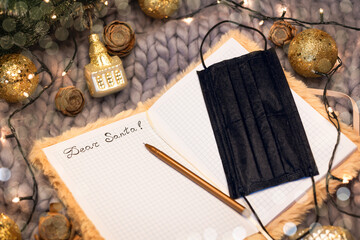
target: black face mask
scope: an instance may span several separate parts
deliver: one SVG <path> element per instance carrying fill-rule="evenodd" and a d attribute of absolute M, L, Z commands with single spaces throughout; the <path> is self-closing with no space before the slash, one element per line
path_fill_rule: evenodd
<path fill-rule="evenodd" d="M 198 72 L 198 76 L 222 161 L 229 188 L 230 196 L 235 199 L 262 189 L 305 177 L 317 175 L 318 171 L 297 109 L 288 84 L 280 63 L 274 49 L 251 52 L 251 53 L 206 67 L 203 61 L 204 70 Z M 212 28 L 209 32 L 220 23 Z"/>

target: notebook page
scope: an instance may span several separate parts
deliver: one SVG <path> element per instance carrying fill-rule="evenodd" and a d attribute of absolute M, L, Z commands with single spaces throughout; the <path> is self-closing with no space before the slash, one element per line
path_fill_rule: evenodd
<path fill-rule="evenodd" d="M 168 138 L 180 138 L 182 142 L 186 143 L 189 152 L 197 157 L 191 160 L 206 172 L 211 172 L 211 176 L 215 176 L 220 188 L 224 193 L 228 194 L 227 184 L 221 161 L 202 94 L 196 70 L 203 70 L 202 64 L 200 64 L 163 95 L 151 108 L 149 112 L 153 111 L 166 122 L 173 131 L 180 134 L 168 136 Z M 336 129 L 314 109 L 293 91 L 294 98 L 300 114 L 313 154 L 319 170 L 320 174 L 316 179 L 324 177 L 334 144 L 336 140 Z M 311 187 L 311 180 L 309 178 L 301 180 L 295 181 L 254 193 L 248 197 L 264 224 L 268 223 L 295 200 L 305 193 L 305 191 Z M 206 60 L 208 66 L 217 62 L 239 56 L 248 52 L 235 40 L 231 39 L 225 43 Z M 338 164 L 356 149 L 356 145 L 349 140 L 346 136 L 342 134 L 340 144 L 334 160 L 334 166 Z"/>
<path fill-rule="evenodd" d="M 157 133 L 157 135 L 163 139 L 170 147 L 174 146 L 173 150 L 177 152 L 181 156 L 183 161 L 182 164 L 187 168 L 217 188 L 220 188 L 221 184 L 217 179 L 210 171 L 207 171 L 205 166 L 201 165 L 201 161 L 196 161 L 196 156 L 187 146 L 185 142 L 182 142 L 181 138 L 177 137 L 177 135 L 162 118 L 158 115 L 156 111 L 149 111 L 148 114 L 153 130 Z M 176 105 L 178 103 L 171 102 L 167 103 Z"/>
<path fill-rule="evenodd" d="M 172 87 L 162 96 L 155 103 L 148 111 L 150 118 L 154 115 L 162 119 L 163 123 L 168 123 L 168 128 L 172 129 L 173 134 L 167 132 L 161 131 L 161 126 L 155 128 L 166 141 L 180 142 L 172 147 L 176 148 L 181 147 L 181 151 L 185 156 L 205 174 L 212 178 L 218 188 L 222 190 L 224 193 L 228 194 L 227 184 L 225 176 L 216 143 L 215 137 L 212 131 L 211 123 L 207 112 L 205 103 L 202 94 L 200 85 L 196 71 L 203 69 L 203 66 L 200 64 Z M 240 45 L 237 41 L 232 38 L 206 59 L 206 64 L 209 65 L 216 63 L 221 59 L 232 58 L 247 53 L 247 50 Z"/>
<path fill-rule="evenodd" d="M 76 201 L 104 238 L 108 240 L 121 239 L 129 240 L 144 239 L 198 239 L 207 236 L 211 236 L 207 239 L 233 239 L 236 235 L 240 239 L 246 235 L 257 232 L 255 228 L 245 219 L 201 188 L 148 152 L 143 143 L 148 143 L 157 147 L 178 161 L 182 159 L 163 141 L 155 133 L 147 120 L 146 113 L 141 113 L 102 127 L 43 149 L 49 161 L 72 194 Z"/>

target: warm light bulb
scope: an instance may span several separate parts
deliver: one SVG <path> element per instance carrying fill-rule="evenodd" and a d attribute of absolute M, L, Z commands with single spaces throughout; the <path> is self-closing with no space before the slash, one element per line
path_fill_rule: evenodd
<path fill-rule="evenodd" d="M 12 200 L 13 203 L 18 203 L 20 200 L 20 198 L 18 197 L 14 197 Z"/>
<path fill-rule="evenodd" d="M 262 20 L 259 22 L 259 26 L 262 26 L 264 24 L 264 20 Z"/>
<path fill-rule="evenodd" d="M 324 13 L 322 12 L 324 12 L 322 8 L 319 9 L 320 17 L 320 22 L 323 22 L 324 20 Z"/>
<path fill-rule="evenodd" d="M 330 107 L 327 108 L 327 109 L 329 113 L 333 113 L 334 112 L 332 108 Z"/>
<path fill-rule="evenodd" d="M 282 9 L 283 13 L 286 13 L 287 9 L 288 8 L 284 7 Z"/>
<path fill-rule="evenodd" d="M 65 70 L 63 73 L 62 71 L 62 76 L 65 76 L 66 74 Z"/>
<path fill-rule="evenodd" d="M 249 3 L 247 2 L 249 1 L 245 0 L 243 1 L 243 5 L 247 5 Z"/>
<path fill-rule="evenodd" d="M 108 1 L 105 1 L 104 4 L 106 6 L 108 6 L 109 2 L 108 4 Z"/>
<path fill-rule="evenodd" d="M 190 24 L 193 20 L 193 18 L 189 17 L 188 18 L 184 18 L 183 21 L 188 24 Z"/>
<path fill-rule="evenodd" d="M 348 184 L 351 179 L 352 179 L 351 176 L 347 175 L 349 174 L 345 174 L 343 175 L 343 179 L 342 183 L 344 184 Z"/>
<path fill-rule="evenodd" d="M 45 3 L 49 3 L 49 0 L 44 0 Z"/>
<path fill-rule="evenodd" d="M 5 129 L 3 127 L 0 132 L 1 133 L 0 138 L 0 140 L 3 144 L 6 140 L 5 135 L 6 135 L 5 133 Z"/>
<path fill-rule="evenodd" d="M 26 92 L 25 92 L 22 94 L 26 97 L 29 97 L 29 94 Z"/>
<path fill-rule="evenodd" d="M 52 19 L 56 19 L 57 17 L 54 13 L 51 17 Z"/>
<path fill-rule="evenodd" d="M 28 77 L 29 81 L 30 80 L 34 78 L 34 74 L 29 74 Z"/>

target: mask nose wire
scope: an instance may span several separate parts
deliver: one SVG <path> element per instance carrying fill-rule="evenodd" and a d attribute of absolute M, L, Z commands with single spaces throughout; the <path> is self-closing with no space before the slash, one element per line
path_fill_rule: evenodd
<path fill-rule="evenodd" d="M 245 25 L 239 23 L 234 21 L 229 20 L 226 20 L 219 22 L 216 24 L 211 28 L 209 30 L 204 37 L 201 43 L 200 48 L 200 56 L 202 64 L 205 70 L 207 68 L 204 61 L 202 48 L 206 38 L 211 32 L 213 30 L 220 25 L 224 23 L 232 23 L 237 25 L 240 27 L 242 27 L 253 30 L 257 32 L 263 37 L 264 41 L 264 50 L 267 50 L 267 42 L 266 38 L 262 32 L 255 28 Z"/>

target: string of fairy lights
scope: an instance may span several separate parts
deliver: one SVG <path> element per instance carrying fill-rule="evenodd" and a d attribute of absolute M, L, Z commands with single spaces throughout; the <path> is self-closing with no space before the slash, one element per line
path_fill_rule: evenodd
<path fill-rule="evenodd" d="M 35 58 L 39 62 L 41 66 L 39 70 L 35 73 L 31 73 L 27 76 L 29 80 L 30 79 L 39 74 L 45 72 L 50 76 L 50 82 L 48 85 L 44 86 L 42 90 L 32 98 L 28 98 L 29 100 L 28 102 L 12 112 L 8 118 L 7 123 L 9 129 L 11 133 L 9 133 L 3 127 L 0 132 L 0 141 L 4 142 L 8 139 L 15 139 L 17 145 L 22 157 L 24 160 L 28 170 L 29 170 L 33 183 L 32 196 L 15 196 L 12 200 L 13 203 L 18 203 L 22 201 L 32 201 L 33 203 L 29 216 L 25 224 L 21 229 L 22 233 L 24 231 L 30 222 L 34 214 L 39 199 L 38 192 L 39 190 L 34 171 L 21 143 L 14 125 L 12 124 L 12 120 L 14 116 L 22 111 L 31 105 L 48 89 L 54 84 L 56 80 L 54 76 L 50 70 L 44 62 L 40 60 L 37 56 L 31 53 L 28 49 L 20 47 L 23 51 L 27 52 Z M 74 47 L 74 51 L 73 55 L 66 66 L 61 74 L 63 78 L 68 72 L 73 64 L 78 50 L 77 43 L 73 37 Z M 54 20 L 58 17 L 56 14 L 52 14 L 50 18 Z M 106 6 L 108 5 L 108 1 L 100 1 Z M 42 0 L 46 3 L 50 3 L 50 0 Z M 23 94 L 27 94 L 26 98 L 29 96 L 26 92 Z"/>
<path fill-rule="evenodd" d="M 18 146 L 18 148 L 24 160 L 31 175 L 33 182 L 33 192 L 31 196 L 27 196 L 23 197 L 19 196 L 15 196 L 12 200 L 13 203 L 17 203 L 21 201 L 28 200 L 33 201 L 33 206 L 31 212 L 27 221 L 23 227 L 22 227 L 21 231 L 24 231 L 30 222 L 35 211 L 38 200 L 38 184 L 35 177 L 34 171 L 31 166 L 30 162 L 27 157 L 24 151 L 19 139 L 15 128 L 11 121 L 15 115 L 31 105 L 39 98 L 40 98 L 42 94 L 54 84 L 56 80 L 51 72 L 45 63 L 39 59 L 36 55 L 32 54 L 40 64 L 41 66 L 40 70 L 33 75 L 37 75 L 43 72 L 49 74 L 51 80 L 49 84 L 43 87 L 43 89 L 33 98 L 27 103 L 22 106 L 11 113 L 7 121 L 11 134 L 5 136 L 6 139 L 10 138 L 14 138 Z M 70 69 L 74 61 L 75 57 L 77 53 L 77 44 L 74 38 L 73 40 L 74 44 L 74 52 L 72 57 L 66 66 L 63 72 L 62 71 L 62 76 L 65 76 Z"/>
<path fill-rule="evenodd" d="M 332 25 L 356 31 L 360 31 L 360 28 L 339 23 L 335 21 L 324 21 L 324 10 L 319 7 L 319 21 L 312 22 L 290 17 L 285 17 L 287 10 L 286 6 L 282 8 L 282 12 L 280 17 L 268 16 L 260 12 L 250 8 L 248 0 L 244 0 L 238 3 L 232 0 L 217 0 L 195 11 L 180 17 L 173 18 L 169 18 L 165 21 L 174 20 L 180 20 L 185 22 L 191 24 L 195 15 L 210 7 L 214 7 L 221 4 L 227 6 L 233 10 L 239 12 L 248 11 L 249 16 L 260 20 L 259 21 L 258 25 L 261 26 L 267 21 L 285 20 L 291 22 L 292 24 L 306 28 L 316 25 Z M 26 200 L 29 200 L 33 202 L 33 206 L 27 221 L 20 231 L 24 231 L 31 220 L 35 211 L 38 200 L 38 185 L 31 165 L 24 151 L 20 141 L 17 135 L 16 130 L 11 121 L 13 117 L 31 105 L 48 89 L 53 85 L 56 80 L 46 64 L 34 55 L 34 56 L 42 67 L 34 74 L 36 75 L 45 72 L 50 76 L 51 80 L 50 84 L 46 86 L 34 97 L 25 104 L 11 113 L 7 121 L 11 134 L 6 134 L 5 130 L 1 128 L 1 135 L 0 140 L 3 142 L 9 139 L 14 138 L 30 173 L 33 181 L 33 192 L 31 196 L 15 196 L 12 201 L 15 203 Z M 332 163 L 340 138 L 341 131 L 339 121 L 333 109 L 329 105 L 326 95 L 327 88 L 332 76 L 341 65 L 341 60 L 340 64 L 327 74 L 322 75 L 327 78 L 327 83 L 324 89 L 323 99 L 326 111 L 328 115 L 329 119 L 338 131 L 337 142 L 334 147 L 331 159 L 329 161 L 329 166 L 326 178 L 326 190 L 331 202 L 336 206 L 339 211 L 354 217 L 360 217 L 360 216 L 346 212 L 339 208 L 331 196 L 329 190 L 329 182 L 331 179 L 339 181 L 343 183 L 347 183 L 352 179 L 348 175 L 344 175 L 343 178 L 336 177 L 331 174 Z M 70 69 L 77 53 L 77 45 L 74 38 L 74 54 L 62 73 L 62 77 L 64 77 Z M 102 1 L 105 6 L 109 5 L 109 1 Z M 50 19 L 55 19 L 59 16 L 53 14 Z M 46 3 L 48 3 L 52 0 L 42 0 Z M 315 204 L 317 209 L 316 199 L 314 199 Z"/>
<path fill-rule="evenodd" d="M 258 25 L 261 26 L 267 21 L 271 21 L 284 20 L 288 21 L 292 24 L 306 28 L 316 25 L 333 25 L 353 30 L 360 31 L 360 28 L 344 24 L 334 21 L 324 21 L 324 9 L 319 7 L 319 21 L 314 22 L 310 21 L 305 21 L 300 19 L 289 17 L 285 17 L 287 10 L 286 5 L 281 8 L 282 12 L 280 17 L 266 15 L 261 12 L 255 10 L 248 7 L 249 3 L 249 0 L 244 0 L 239 3 L 232 0 L 217 0 L 195 11 L 185 15 L 174 18 L 169 17 L 169 20 L 182 20 L 189 24 L 192 22 L 194 15 L 210 7 L 215 6 L 221 4 L 227 6 L 236 11 L 241 12 L 243 10 L 249 12 L 249 16 L 260 20 Z"/>

